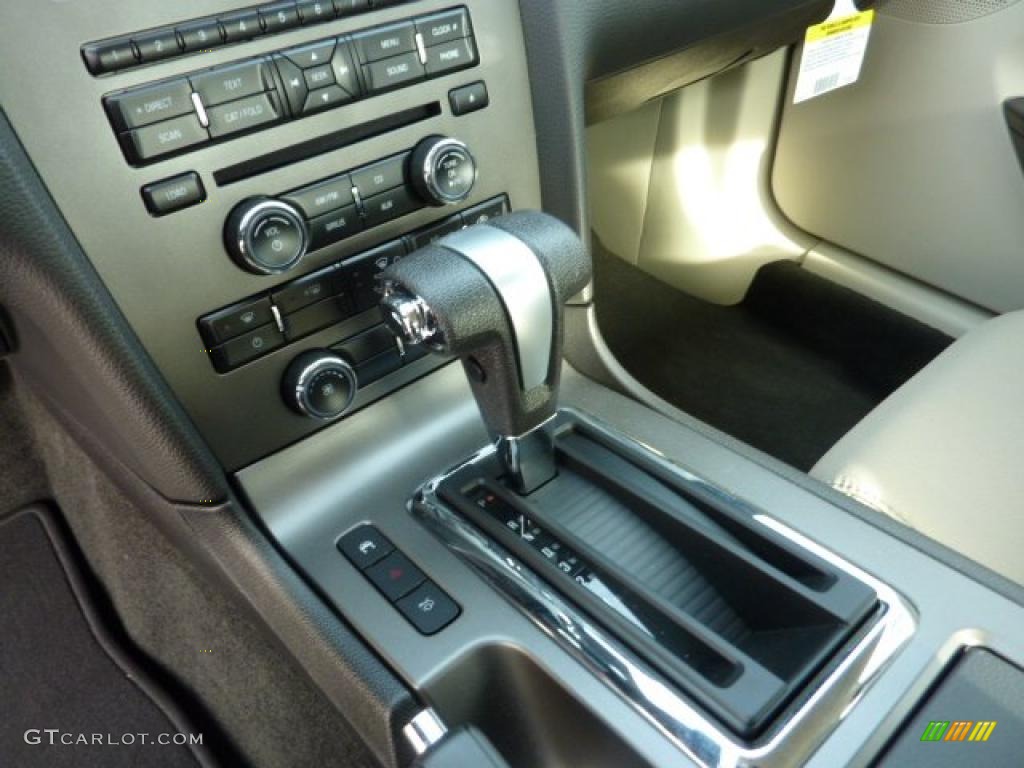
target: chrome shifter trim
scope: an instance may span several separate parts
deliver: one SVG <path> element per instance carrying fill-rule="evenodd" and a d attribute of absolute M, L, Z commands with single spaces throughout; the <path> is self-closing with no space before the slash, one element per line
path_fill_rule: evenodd
<path fill-rule="evenodd" d="M 479 225 L 450 235 L 439 241 L 440 245 L 461 255 L 482 271 L 497 292 L 505 308 L 515 339 L 521 374 L 521 386 L 525 392 L 546 383 L 552 362 L 552 341 L 554 330 L 554 310 L 547 275 L 538 258 L 524 242 L 500 229 L 485 225 Z"/>
<path fill-rule="evenodd" d="M 422 710 L 403 727 L 403 734 L 417 756 L 422 756 L 441 741 L 448 734 L 448 729 L 433 708 L 427 708 Z"/>
<path fill-rule="evenodd" d="M 756 509 L 676 465 L 651 448 L 618 434 L 615 438 L 647 452 L 652 459 L 708 493 L 749 512 L 753 519 L 872 588 L 884 609 L 881 615 L 842 651 L 845 655 L 825 676 L 810 684 L 804 694 L 783 713 L 771 730 L 752 745 L 739 740 L 680 693 L 623 643 L 594 623 L 547 582 L 444 503 L 437 490 L 451 474 L 490 458 L 495 452 L 495 446 L 486 447 L 458 467 L 426 484 L 413 500 L 412 510 L 449 548 L 483 576 L 521 612 L 666 735 L 688 757 L 705 768 L 780 768 L 804 763 L 848 713 L 915 631 L 915 616 L 898 593 L 845 560 Z M 573 411 L 573 416 L 596 430 L 610 431 L 593 419 Z"/>

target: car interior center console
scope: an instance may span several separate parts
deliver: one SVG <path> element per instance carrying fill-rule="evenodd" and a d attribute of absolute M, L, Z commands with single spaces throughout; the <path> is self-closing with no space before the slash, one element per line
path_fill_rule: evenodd
<path fill-rule="evenodd" d="M 551 33 L 575 30 L 551 3 L 484 0 L 288 0 L 249 6 L 204 0 L 168 4 L 100 0 L 12 5 L 7 29 L 36 30 L 19 38 L 0 30 L 1 56 L 45 65 L 1 83 L 4 110 L 67 223 L 158 371 L 228 475 L 258 529 L 341 622 L 349 626 L 426 708 L 405 733 L 426 768 L 446 750 L 498 766 L 710 766 L 867 765 L 884 751 L 937 683 L 982 645 L 1006 664 L 1024 666 L 1023 608 L 998 589 L 861 515 L 846 501 L 659 405 L 626 398 L 564 361 L 607 357 L 587 303 L 564 309 L 589 284 L 589 257 L 579 234 L 538 212 L 571 183 L 538 159 L 553 156 L 551 136 L 537 136 L 534 110 L 557 90 L 558 59 L 525 31 L 552 19 Z M 746 24 L 755 5 L 722 2 L 719 7 Z M 621 30 L 631 9 L 616 3 L 609 13 Z M 574 7 L 583 20 L 598 4 Z"/>

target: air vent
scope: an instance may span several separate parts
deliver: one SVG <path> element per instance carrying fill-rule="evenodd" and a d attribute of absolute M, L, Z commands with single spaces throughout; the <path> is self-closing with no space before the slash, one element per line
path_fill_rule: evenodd
<path fill-rule="evenodd" d="M 1017 4 L 1021 0 L 881 0 L 877 9 L 880 14 L 914 22 L 937 24 L 954 24 L 968 22 L 1004 10 Z"/>

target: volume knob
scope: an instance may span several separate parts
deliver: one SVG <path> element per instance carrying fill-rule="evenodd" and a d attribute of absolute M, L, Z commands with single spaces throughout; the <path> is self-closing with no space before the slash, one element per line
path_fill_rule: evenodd
<path fill-rule="evenodd" d="M 271 275 L 286 272 L 298 264 L 306 253 L 309 243 L 308 227 L 301 213 L 292 205 L 272 198 L 262 197 L 244 200 L 230 214 L 225 227 L 225 244 L 231 256 L 241 267 L 256 274 Z"/>
<path fill-rule="evenodd" d="M 455 205 L 462 202 L 468 198 L 477 180 L 478 170 L 475 159 L 466 144 L 458 140 L 441 136 L 424 139 L 413 151 L 411 162 L 411 175 L 414 188 L 424 201 L 433 206 Z"/>

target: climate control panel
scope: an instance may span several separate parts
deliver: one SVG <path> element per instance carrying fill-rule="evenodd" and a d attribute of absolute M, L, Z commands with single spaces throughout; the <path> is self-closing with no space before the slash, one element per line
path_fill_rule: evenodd
<path fill-rule="evenodd" d="M 381 245 L 199 318 L 198 327 L 206 350 L 217 372 L 228 373 L 262 358 L 321 330 L 337 327 L 340 340 L 345 341 L 381 322 L 378 307 L 377 276 L 391 264 L 413 251 L 460 229 L 498 217 L 509 210 L 508 197 L 502 196 L 449 216 L 404 237 Z M 403 356 L 372 361 L 382 350 L 374 349 L 375 354 L 367 354 L 367 343 L 356 344 L 359 352 L 349 351 L 362 381 L 376 378 L 417 357 L 419 350 L 407 350 Z M 274 224 L 275 219 L 268 213 L 262 234 L 255 237 L 261 252 L 273 251 L 272 241 L 275 236 L 282 241 L 282 252 L 292 248 L 294 240 Z"/>

